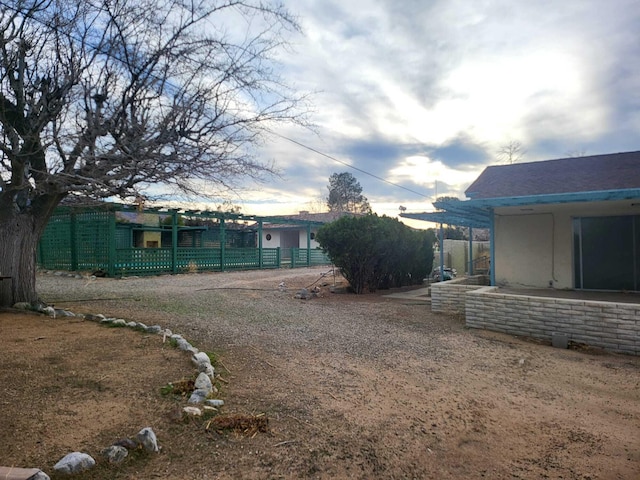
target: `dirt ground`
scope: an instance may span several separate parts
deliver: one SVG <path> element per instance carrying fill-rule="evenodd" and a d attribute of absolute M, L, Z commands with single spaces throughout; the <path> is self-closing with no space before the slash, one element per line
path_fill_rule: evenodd
<path fill-rule="evenodd" d="M 234 290 L 215 297 L 221 317 L 225 301 L 258 309 L 262 300 L 276 299 L 282 310 L 304 312 L 287 328 L 297 336 L 288 339 L 274 317 L 234 321 L 232 331 L 221 322 L 214 334 L 194 323 L 198 314 L 176 306 L 170 314 L 165 303 L 149 301 L 144 291 L 146 279 L 116 286 L 139 292 L 135 301 L 68 302 L 63 306 L 78 313 L 102 313 L 162 326 L 187 334 L 200 349 L 216 352 L 219 395 L 226 403 L 219 414 L 268 417 L 268 432 L 217 431 L 204 420 L 184 420 L 178 413 L 185 399 L 160 394 L 162 386 L 195 374 L 188 355 L 162 342 L 162 337 L 122 328 L 110 328 L 73 318 L 54 318 L 11 311 L 0 312 L 0 466 L 40 467 L 55 480 L 52 466 L 69 451 L 85 451 L 98 460 L 98 467 L 82 475 L 82 479 L 215 479 L 344 478 L 635 479 L 640 478 L 640 358 L 599 352 L 562 350 L 505 335 L 465 329 L 461 318 L 431 314 L 428 305 L 387 299 L 382 293 L 362 296 L 327 294 L 304 302 L 276 292 Z M 100 458 L 100 449 L 149 425 L 155 430 L 162 448 L 159 454 L 134 453 L 120 466 L 110 466 Z M 345 332 L 321 328 L 336 311 L 344 313 Z M 253 285 L 251 276 L 236 274 L 238 285 Z M 367 319 L 374 332 L 361 328 Z"/>

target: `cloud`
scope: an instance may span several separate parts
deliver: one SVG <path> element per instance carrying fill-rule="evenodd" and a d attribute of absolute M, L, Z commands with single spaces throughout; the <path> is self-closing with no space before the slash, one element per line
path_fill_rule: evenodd
<path fill-rule="evenodd" d="M 305 37 L 292 37 L 294 50 L 279 54 L 283 79 L 304 91 L 314 91 L 316 133 L 289 126 L 277 132 L 339 161 L 275 136 L 260 148 L 260 157 L 274 162 L 283 175 L 258 186 L 251 184 L 241 193 L 249 214 L 253 208 L 291 214 L 325 194 L 330 173 L 350 171 L 363 186 L 363 192 L 379 213 L 396 214 L 400 203 L 411 211 L 428 210 L 437 180 L 439 195 L 453 195 L 463 198 L 463 191 L 488 164 L 495 163 L 498 148 L 511 140 L 519 140 L 526 151 L 524 161 L 558 158 L 576 150 L 594 154 L 638 149 L 640 134 L 640 56 L 637 29 L 640 24 L 640 4 L 635 0 L 612 0 L 604 4 L 599 0 L 542 0 L 535 2 L 520 0 L 324 0 L 289 0 L 288 8 L 299 17 Z M 344 162 L 405 188 L 399 188 L 343 166 Z"/>

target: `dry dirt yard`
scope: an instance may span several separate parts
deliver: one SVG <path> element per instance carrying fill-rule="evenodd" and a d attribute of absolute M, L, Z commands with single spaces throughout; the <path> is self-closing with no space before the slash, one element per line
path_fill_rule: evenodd
<path fill-rule="evenodd" d="M 95 313 L 164 326 L 185 336 L 202 351 L 216 352 L 222 415 L 265 415 L 269 422 L 268 432 L 216 431 L 204 421 L 180 419 L 178 412 L 185 399 L 160 395 L 161 386 L 194 375 L 189 356 L 162 342 L 162 337 L 70 318 L 54 319 L 34 314 L 0 313 L 0 465 L 41 468 L 55 479 L 52 467 L 64 454 L 77 449 L 96 457 L 99 466 L 80 477 L 85 479 L 276 479 L 280 478 L 587 479 L 640 479 L 640 358 L 589 351 L 560 350 L 509 336 L 466 329 L 460 317 L 431 314 L 429 305 L 385 297 L 386 291 L 368 295 L 330 294 L 325 284 L 318 299 L 302 300 L 293 298 L 298 288 L 334 282 L 332 276 L 320 277 L 326 269 L 220 273 L 120 279 L 77 279 L 44 274 L 37 279 L 43 300 L 77 313 Z M 135 453 L 115 468 L 100 460 L 100 449 L 149 425 L 155 430 L 163 450 L 158 454 Z M 277 287 L 285 281 L 286 292 Z"/>

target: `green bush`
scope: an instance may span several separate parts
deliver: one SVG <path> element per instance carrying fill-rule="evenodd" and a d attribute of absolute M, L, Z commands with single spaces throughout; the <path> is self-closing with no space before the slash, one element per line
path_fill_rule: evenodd
<path fill-rule="evenodd" d="M 430 271 L 433 263 L 433 236 L 431 232 L 413 230 L 395 219 L 385 216 L 380 217 L 374 214 L 363 216 L 350 216 L 341 218 L 320 228 L 316 236 L 317 241 L 348 282 L 355 293 L 361 293 L 367 289 L 371 292 L 381 289 L 414 284 L 420 284 Z"/>

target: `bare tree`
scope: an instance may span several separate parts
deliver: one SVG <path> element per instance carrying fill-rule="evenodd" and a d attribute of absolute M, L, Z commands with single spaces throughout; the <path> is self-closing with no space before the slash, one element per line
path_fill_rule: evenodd
<path fill-rule="evenodd" d="M 274 74 L 274 53 L 285 45 L 285 36 L 299 27 L 283 6 L 255 0 L 0 0 L 0 275 L 13 277 L 12 287 L 1 281 L 0 306 L 15 301 L 38 302 L 35 286 L 36 245 L 54 209 L 68 194 L 102 199 L 116 196 L 124 199 L 139 197 L 147 185 L 163 184 L 182 192 L 202 194 L 207 188 L 228 187 L 241 177 L 257 178 L 272 172 L 272 166 L 257 161 L 251 152 L 257 141 L 277 122 L 304 122 L 304 97 L 296 95 Z"/>
<path fill-rule="evenodd" d="M 579 157 L 583 157 L 587 155 L 587 150 L 584 148 L 579 148 L 577 149 L 568 151 L 564 154 L 568 157 L 572 157 L 575 158 Z"/>
<path fill-rule="evenodd" d="M 505 144 L 501 145 L 497 153 L 498 158 L 502 163 L 507 164 L 511 164 L 519 162 L 524 157 L 525 151 L 520 141 L 511 140 Z"/>

